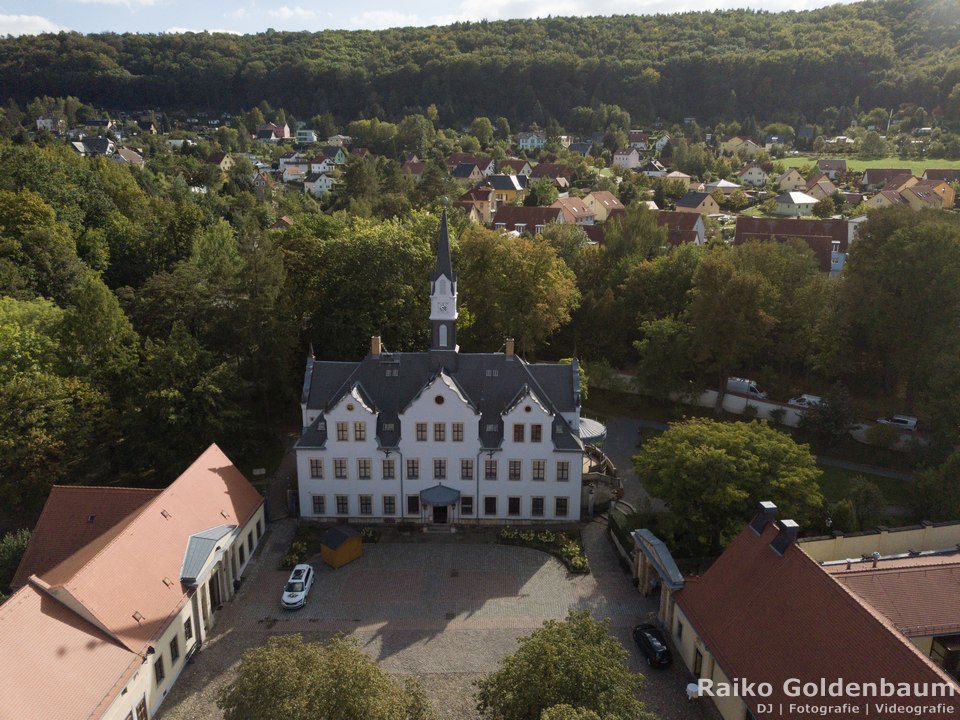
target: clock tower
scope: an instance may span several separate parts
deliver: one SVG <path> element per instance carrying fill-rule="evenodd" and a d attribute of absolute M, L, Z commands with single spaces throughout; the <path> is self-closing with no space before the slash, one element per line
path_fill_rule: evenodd
<path fill-rule="evenodd" d="M 431 283 L 431 351 L 457 351 L 456 338 L 456 321 L 458 316 L 456 304 L 457 292 L 456 287 L 457 279 L 452 269 L 449 242 L 446 209 L 443 210 L 437 246 L 437 256 L 435 268 L 430 277 Z"/>

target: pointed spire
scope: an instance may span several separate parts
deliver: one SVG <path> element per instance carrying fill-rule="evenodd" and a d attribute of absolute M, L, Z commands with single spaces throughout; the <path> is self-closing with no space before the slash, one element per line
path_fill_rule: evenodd
<path fill-rule="evenodd" d="M 436 281 L 442 274 L 452 281 L 456 280 L 452 270 L 452 265 L 450 251 L 446 206 L 444 206 L 440 227 L 437 246 L 437 258 L 435 268 L 430 277 L 431 281 Z"/>

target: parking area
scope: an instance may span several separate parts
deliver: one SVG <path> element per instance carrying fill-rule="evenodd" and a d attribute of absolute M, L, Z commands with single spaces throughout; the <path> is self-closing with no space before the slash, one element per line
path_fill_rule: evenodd
<path fill-rule="evenodd" d="M 361 559 L 334 571 L 315 558 L 310 559 L 319 575 L 305 608 L 290 613 L 279 608 L 280 591 L 289 572 L 278 570 L 279 560 L 293 533 L 293 521 L 274 523 L 236 598 L 220 610 L 212 637 L 182 674 L 157 716 L 163 720 L 190 720 L 222 717 L 215 705 L 216 694 L 228 681 L 245 648 L 258 647 L 272 634 L 302 633 L 307 640 L 324 640 L 341 631 L 357 639 L 363 649 L 390 674 L 418 676 L 441 718 L 476 719 L 472 683 L 497 667 L 498 660 L 514 651 L 517 639 L 535 630 L 547 619 L 565 617 L 570 609 L 588 609 L 594 616 L 610 618 L 612 630 L 630 651 L 632 667 L 648 676 L 643 699 L 663 720 L 707 717 L 707 706 L 685 700 L 686 670 L 678 663 L 665 672 L 648 670 L 633 645 L 629 630 L 656 610 L 656 600 L 641 598 L 615 560 L 601 520 L 588 525 L 584 535 L 593 573 L 586 576 L 571 576 L 560 562 L 536 550 L 492 544 L 453 544 L 438 536 L 436 542 L 366 544 Z"/>

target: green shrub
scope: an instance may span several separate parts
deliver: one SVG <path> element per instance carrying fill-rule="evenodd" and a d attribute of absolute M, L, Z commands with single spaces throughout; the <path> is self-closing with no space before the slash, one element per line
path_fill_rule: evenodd
<path fill-rule="evenodd" d="M 890 425 L 878 424 L 869 428 L 866 433 L 866 439 L 869 444 L 882 448 L 887 449 L 891 448 L 897 441 L 899 437 L 899 433 L 898 429 Z"/>
<path fill-rule="evenodd" d="M 285 569 L 289 569 L 305 560 L 307 546 L 306 542 L 299 540 L 294 540 L 289 549 L 282 562 L 281 567 Z"/>

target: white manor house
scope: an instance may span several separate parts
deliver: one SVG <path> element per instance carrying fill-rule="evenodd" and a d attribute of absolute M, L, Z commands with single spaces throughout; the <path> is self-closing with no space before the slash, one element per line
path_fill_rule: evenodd
<path fill-rule="evenodd" d="M 391 353 L 373 336 L 369 354 L 358 362 L 332 362 L 307 358 L 301 403 L 303 432 L 296 446 L 300 515 L 307 519 L 367 522 L 414 522 L 426 524 L 576 521 L 580 519 L 584 463 L 580 410 L 580 375 L 578 364 L 529 363 L 515 353 L 513 340 L 507 339 L 502 352 L 461 353 L 456 343 L 457 278 L 452 269 L 446 216 L 444 212 L 439 233 L 436 266 L 430 278 L 432 342 L 428 352 Z"/>

